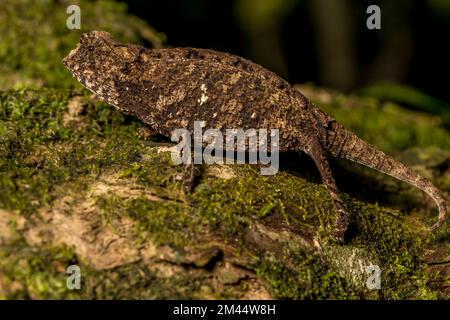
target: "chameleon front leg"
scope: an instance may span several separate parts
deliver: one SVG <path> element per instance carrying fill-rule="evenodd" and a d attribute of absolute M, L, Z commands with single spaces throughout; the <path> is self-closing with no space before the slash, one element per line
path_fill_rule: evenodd
<path fill-rule="evenodd" d="M 182 178 L 182 184 L 183 190 L 186 194 L 190 194 L 193 190 L 197 184 L 202 174 L 202 165 L 200 164 L 194 164 L 194 160 L 192 156 L 191 163 L 187 163 L 182 166 L 184 166 L 184 170 Z"/>
<path fill-rule="evenodd" d="M 145 140 L 149 140 L 160 135 L 157 131 L 150 126 L 145 124 L 138 128 L 138 129 L 136 133 L 139 139 Z"/>
<path fill-rule="evenodd" d="M 194 187 L 195 175 L 195 167 L 193 163 L 189 163 L 191 164 L 184 164 L 184 170 L 182 178 L 182 183 L 183 191 L 187 194 L 191 193 Z"/>
<path fill-rule="evenodd" d="M 348 213 L 345 209 L 334 179 L 325 153 L 320 143 L 316 140 L 312 140 L 309 148 L 308 153 L 312 158 L 316 165 L 321 175 L 323 182 L 330 194 L 334 202 L 338 214 L 336 218 L 334 227 L 333 234 L 336 240 L 341 243 L 344 243 L 344 236 L 349 224 L 349 217 Z"/>

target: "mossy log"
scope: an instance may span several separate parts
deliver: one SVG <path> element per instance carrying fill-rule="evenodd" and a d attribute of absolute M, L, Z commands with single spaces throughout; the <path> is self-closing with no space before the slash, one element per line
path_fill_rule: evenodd
<path fill-rule="evenodd" d="M 435 218 L 432 203 L 418 191 L 384 176 L 346 163 L 336 162 L 334 166 L 352 220 L 348 244 L 341 246 L 329 239 L 330 226 L 335 214 L 333 204 L 308 158 L 297 154 L 281 154 L 281 171 L 273 176 L 260 176 L 258 167 L 250 165 L 206 166 L 198 185 L 190 195 L 183 194 L 181 180 L 183 168 L 171 162 L 169 142 L 139 135 L 142 123 L 121 113 L 84 91 L 58 90 L 3 91 L 0 95 L 0 298 L 172 298 L 324 299 L 331 298 L 404 299 L 448 297 L 448 264 L 434 263 L 448 260 L 448 224 L 431 239 L 425 229 Z M 303 90 L 341 121 L 370 141 L 392 151 L 413 146 L 417 148 L 397 153 L 431 179 L 448 194 L 450 187 L 448 132 L 438 126 L 436 118 L 403 110 L 397 106 L 380 103 L 376 100 L 345 96 L 304 85 Z M 68 290 L 66 268 L 73 263 L 81 267 L 82 289 Z M 368 290 L 366 266 L 378 265 L 382 272 L 381 290 Z M 388 114 L 386 127 L 370 128 L 371 121 L 354 122 L 358 112 L 380 117 Z M 411 145 L 406 144 L 404 134 L 418 139 Z M 393 139 L 393 133 L 400 128 L 399 135 Z M 433 144 L 442 148 L 422 148 Z M 408 119 L 408 127 L 401 119 Z"/>

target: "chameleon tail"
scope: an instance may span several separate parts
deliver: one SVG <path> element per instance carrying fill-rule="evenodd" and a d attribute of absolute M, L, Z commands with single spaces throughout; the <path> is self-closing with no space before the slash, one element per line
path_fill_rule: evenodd
<path fill-rule="evenodd" d="M 439 215 L 438 220 L 431 228 L 432 231 L 438 228 L 444 223 L 447 212 L 446 203 L 440 191 L 428 180 L 424 178 L 400 162 L 387 155 L 373 146 L 365 142 L 336 122 L 332 122 L 333 130 L 328 130 L 327 144 L 326 149 L 333 157 L 344 158 L 366 166 L 406 182 L 425 192 L 435 201 L 439 210 Z"/>

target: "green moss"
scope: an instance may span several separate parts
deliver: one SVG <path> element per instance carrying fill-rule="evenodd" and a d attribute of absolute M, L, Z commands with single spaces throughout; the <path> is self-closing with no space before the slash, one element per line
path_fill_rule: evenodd
<path fill-rule="evenodd" d="M 330 211 L 333 207 L 325 190 L 321 187 L 305 181 L 285 172 L 279 172 L 276 176 L 265 177 L 260 175 L 257 169 L 251 166 L 245 165 L 235 167 L 236 174 L 239 178 L 223 180 L 212 177 L 204 179 L 192 196 L 192 200 L 200 215 L 204 217 L 212 224 L 220 228 L 228 235 L 236 234 L 245 225 L 248 218 L 263 218 L 270 215 L 276 215 L 287 223 L 302 223 L 305 228 L 317 227 L 319 223 L 317 216 L 318 212 Z"/>
<path fill-rule="evenodd" d="M 64 248 L 49 248 L 45 249 L 31 248 L 24 243 L 21 241 L 14 243 L 14 247 L 0 247 L 0 280 L 4 286 L 12 288 L 7 292 L 0 292 L 0 298 L 33 299 L 50 299 L 59 298 L 72 299 L 78 296 L 76 292 L 68 290 L 66 284 L 66 269 L 69 265 L 78 263 L 76 257 L 70 249 Z M 2 293 L 5 296 L 1 297 Z"/>
<path fill-rule="evenodd" d="M 270 284 L 270 286 L 276 298 L 281 299 L 354 299 L 358 297 L 358 291 L 344 278 L 331 269 L 323 265 L 318 256 L 302 254 L 297 254 L 293 260 L 295 267 L 291 268 L 286 267 L 286 264 L 281 260 L 270 257 L 263 260 L 256 270 L 258 275 L 266 279 Z"/>
<path fill-rule="evenodd" d="M 79 293 L 78 297 L 82 299 L 180 299 L 187 299 L 192 298 L 194 292 L 199 291 L 203 282 L 197 279 L 191 279 L 182 274 L 167 278 L 160 278 L 144 264 L 140 262 L 100 272 L 90 269 L 85 277 L 85 286 Z"/>
<path fill-rule="evenodd" d="M 0 89 L 7 89 L 25 86 L 80 87 L 61 63 L 62 58 L 77 44 L 81 33 L 93 30 L 102 30 L 109 31 L 118 39 L 125 42 L 145 42 L 156 47 L 161 47 L 165 39 L 165 35 L 156 32 L 143 21 L 134 16 L 127 14 L 126 4 L 114 1 L 106 0 L 93 1 L 79 0 L 70 2 L 43 0 L 1 0 L 0 5 L 0 66 Z M 73 4 L 79 5 L 81 10 L 81 30 L 69 30 L 66 26 L 66 20 L 69 16 L 66 12 L 67 7 Z"/>
<path fill-rule="evenodd" d="M 100 169 L 126 164 L 134 158 L 144 146 L 135 137 L 135 131 L 139 124 L 133 120 L 127 119 L 121 114 L 103 103 L 87 103 L 83 126 L 79 127 L 64 124 L 64 116 L 71 93 L 51 90 L 41 91 L 19 91 L 0 94 L 0 126 L 6 133 L 2 135 L 3 145 L 0 156 L 0 207 L 13 210 L 17 209 L 30 212 L 38 206 L 51 203 L 53 199 L 52 191 L 59 185 L 77 177 L 98 174 Z"/>
<path fill-rule="evenodd" d="M 148 241 L 180 249 L 214 240 L 233 247 L 237 255 L 250 256 L 242 265 L 255 271 L 258 277 L 266 281 L 275 298 L 347 298 L 366 297 L 367 290 L 357 286 L 333 264 L 315 253 L 304 249 L 295 237 L 284 243 L 281 237 L 271 250 L 248 240 L 257 224 L 265 224 L 282 234 L 286 229 L 294 235 L 314 234 L 324 246 L 334 246 L 329 236 L 335 213 L 332 200 L 324 187 L 299 177 L 292 172 L 281 170 L 276 176 L 260 176 L 258 168 L 248 165 L 232 166 L 234 178 L 224 180 L 211 175 L 204 176 L 192 194 L 186 197 L 181 190 L 180 176 L 184 168 L 172 165 L 169 153 L 159 152 L 153 141 L 143 141 L 135 134 L 141 124 L 137 120 L 124 116 L 114 109 L 85 95 L 82 101 L 83 109 L 76 121 L 68 123 L 64 121 L 69 101 L 73 101 L 75 93 L 68 91 L 43 90 L 4 92 L 0 94 L 0 122 L 2 145 L 0 149 L 0 209 L 17 210 L 25 216 L 37 213 L 37 208 L 50 208 L 61 195 L 60 187 L 66 192 L 79 193 L 81 198 L 100 180 L 111 177 L 114 188 L 140 191 L 132 194 L 117 191 L 103 193 L 94 197 L 100 218 L 108 225 L 113 226 L 125 218 L 134 222 L 135 229 L 134 236 L 142 243 Z M 163 279 L 145 268 L 141 261 L 102 273 L 91 268 L 80 258 L 69 255 L 60 257 L 50 248 L 30 248 L 24 245 L 18 252 L 26 259 L 26 266 L 22 274 L 16 267 L 19 256 L 8 256 L 14 248 L 1 251 L 3 267 L 8 277 L 24 283 L 27 290 L 18 291 L 17 296 L 105 298 L 134 297 L 187 298 L 204 296 L 209 285 L 202 280 L 191 280 L 185 274 Z M 374 297 L 383 299 L 436 298 L 436 293 L 428 287 L 429 275 L 424 268 L 422 258 L 427 245 L 406 221 L 404 216 L 398 211 L 369 204 L 344 196 L 345 203 L 351 215 L 352 227 L 348 248 L 362 248 L 379 262 L 382 273 L 382 288 Z M 88 276 L 86 290 L 76 295 L 65 290 L 61 279 L 50 266 L 53 258 L 64 264 L 77 259 Z M 236 296 L 224 289 L 223 296 Z M 139 272 L 140 276 L 130 276 L 127 272 Z"/>
<path fill-rule="evenodd" d="M 357 109 L 341 113 L 336 111 L 335 115 L 337 119 L 347 119 L 343 122 L 351 129 L 358 133 L 364 138 L 386 151 L 397 150 L 403 150 L 414 146 L 419 147 L 426 147 L 430 145 L 435 145 L 450 151 L 450 136 L 447 130 L 442 128 L 442 124 L 439 118 L 431 118 L 428 116 L 422 116 L 413 112 L 407 113 L 402 109 L 396 105 L 388 103 L 377 107 L 372 107 L 368 106 L 359 110 Z M 361 123 L 363 113 L 368 123 Z"/>
<path fill-rule="evenodd" d="M 404 105 L 410 106 L 416 109 L 430 113 L 440 115 L 448 129 L 450 126 L 450 118 L 449 105 L 445 102 L 428 95 L 425 93 L 415 88 L 403 85 L 392 83 L 376 83 L 360 89 L 359 93 L 366 96 L 371 96 L 381 100 L 389 101 Z"/>
<path fill-rule="evenodd" d="M 379 261 L 378 265 L 382 271 L 382 285 L 375 297 L 382 299 L 437 299 L 437 292 L 429 288 L 427 284 L 432 277 L 426 270 L 422 260 L 426 243 L 405 226 L 404 220 L 395 211 L 384 209 L 347 199 L 346 203 L 349 208 L 354 225 L 353 236 L 348 246 L 358 248 L 363 248 Z M 356 289 L 349 284 L 348 280 L 339 275 L 339 271 L 324 263 L 317 257 L 310 254 L 306 256 L 298 253 L 289 253 L 295 267 L 286 267 L 286 261 L 281 258 L 265 260 L 257 269 L 258 273 L 269 281 L 275 294 L 279 298 L 309 299 L 326 298 L 352 298 L 363 295 L 364 290 Z"/>
<path fill-rule="evenodd" d="M 135 223 L 135 231 L 141 242 L 151 240 L 158 244 L 169 244 L 178 246 L 189 245 L 195 238 L 196 234 L 200 229 L 195 218 L 190 216 L 184 204 L 175 202 L 159 203 L 145 198 L 129 199 L 129 200 L 120 198 L 113 196 L 100 198 L 98 204 L 102 210 L 101 212 L 107 221 L 111 221 L 119 217 L 130 217 Z M 184 229 L 184 233 L 179 231 Z"/>
<path fill-rule="evenodd" d="M 11 246 L 5 247 L 0 247 L 0 299 L 170 299 L 187 299 L 195 297 L 203 298 L 202 288 L 211 286 L 208 280 L 198 279 L 181 274 L 168 278 L 159 277 L 144 264 L 140 262 L 133 263 L 128 265 L 107 270 L 96 271 L 77 257 L 73 250 L 65 247 L 30 247 L 22 241 L 18 241 Z M 68 275 L 66 271 L 69 265 L 76 265 L 80 267 L 81 279 L 81 290 L 68 290 L 67 283 Z M 222 296 L 217 297 L 228 297 L 225 291 Z"/>
<path fill-rule="evenodd" d="M 396 150 L 403 150 L 413 147 L 420 147 L 437 146 L 445 150 L 450 150 L 450 135 L 443 122 L 442 118 L 424 113 L 409 110 L 389 102 L 382 102 L 374 98 L 368 97 L 363 97 L 347 96 L 330 91 L 323 92 L 323 90 L 312 86 L 301 86 L 299 89 L 339 122 L 368 142 L 375 145 L 384 151 L 389 152 Z"/>
<path fill-rule="evenodd" d="M 426 283 L 430 275 L 426 272 L 425 267 L 422 263 L 422 259 L 426 245 L 426 241 L 420 238 L 405 221 L 400 212 L 379 207 L 375 205 L 369 205 L 354 201 L 349 203 L 347 198 L 347 202 L 350 208 L 351 218 L 354 224 L 354 229 L 355 235 L 350 244 L 359 247 L 363 247 L 378 258 L 382 272 L 382 287 L 380 291 L 380 298 L 387 299 L 398 299 L 421 298 L 427 299 L 436 298 L 436 293 L 431 290 L 427 289 Z"/>
<path fill-rule="evenodd" d="M 283 171 L 272 177 L 260 177 L 256 169 L 249 167 L 242 167 L 238 172 L 238 178 L 223 181 L 219 180 L 212 180 L 204 183 L 194 195 L 199 212 L 223 231 L 223 236 L 238 235 L 250 225 L 249 217 L 259 218 L 271 215 L 293 226 L 301 226 L 301 230 L 319 230 L 324 239 L 328 238 L 335 213 L 330 196 L 323 186 L 310 183 Z M 350 213 L 353 224 L 353 236 L 350 242 L 351 246 L 364 248 L 380 260 L 380 267 L 383 271 L 383 282 L 379 297 L 387 299 L 400 299 L 416 297 L 432 298 L 436 295 L 426 288 L 427 275 L 421 262 L 425 244 L 406 224 L 400 212 L 360 202 L 345 196 L 345 203 Z M 317 298 L 350 297 L 353 292 L 349 292 L 344 279 L 336 276 L 335 271 L 315 258 L 306 258 L 300 253 L 290 253 L 295 262 L 296 267 L 293 271 L 284 266 L 282 272 L 275 267 L 284 264 L 283 259 L 267 262 L 257 269 L 260 274 L 265 276 L 276 289 L 275 294 L 281 298 L 287 297 L 294 298 Z M 311 281 L 328 288 L 322 277 L 330 279 L 331 283 L 338 284 L 333 290 L 320 291 L 322 287 L 312 287 L 305 291 L 305 283 L 300 280 L 305 273 L 312 277 Z M 311 275 L 311 268 L 316 268 Z"/>
<path fill-rule="evenodd" d="M 176 166 L 172 164 L 170 153 L 159 153 L 156 148 L 146 148 L 144 157 L 138 164 L 134 164 L 132 168 L 124 171 L 123 175 L 129 174 L 130 177 L 135 177 L 139 183 L 145 187 L 152 188 L 160 196 L 178 200 L 182 200 L 183 196 L 181 190 L 181 177 L 183 173 L 183 167 L 176 165 Z"/>

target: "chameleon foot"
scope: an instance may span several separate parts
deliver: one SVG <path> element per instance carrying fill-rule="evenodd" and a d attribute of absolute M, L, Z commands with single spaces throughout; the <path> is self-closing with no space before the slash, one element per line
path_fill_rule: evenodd
<path fill-rule="evenodd" d="M 184 167 L 184 171 L 182 183 L 183 191 L 187 194 L 191 194 L 197 184 L 199 179 L 201 175 L 201 170 L 200 165 L 195 165 L 191 163 L 192 164 L 186 164 Z"/>
<path fill-rule="evenodd" d="M 338 209 L 338 216 L 335 222 L 335 224 L 334 228 L 333 235 L 336 241 L 342 244 L 345 243 L 345 234 L 348 227 L 349 221 L 348 213 L 343 209 Z"/>

